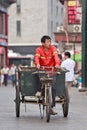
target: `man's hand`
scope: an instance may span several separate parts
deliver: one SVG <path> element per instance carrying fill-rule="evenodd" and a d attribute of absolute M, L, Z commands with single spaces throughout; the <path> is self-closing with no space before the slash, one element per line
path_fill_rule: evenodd
<path fill-rule="evenodd" d="M 57 69 L 61 69 L 61 67 L 57 65 L 55 65 L 56 70 Z"/>
<path fill-rule="evenodd" d="M 39 68 L 40 70 L 40 65 L 39 64 L 36 66 L 38 70 Z"/>

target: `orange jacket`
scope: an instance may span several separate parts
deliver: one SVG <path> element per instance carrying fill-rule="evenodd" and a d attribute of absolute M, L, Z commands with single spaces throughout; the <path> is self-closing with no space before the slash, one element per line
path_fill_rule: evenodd
<path fill-rule="evenodd" d="M 48 51 L 49 52 L 46 52 L 43 46 L 38 47 L 36 50 L 34 61 L 35 65 L 39 65 L 38 64 L 41 66 L 49 66 L 50 67 L 58 65 L 59 67 L 60 63 L 60 60 L 58 56 L 56 47 L 52 45 L 51 45 Z"/>

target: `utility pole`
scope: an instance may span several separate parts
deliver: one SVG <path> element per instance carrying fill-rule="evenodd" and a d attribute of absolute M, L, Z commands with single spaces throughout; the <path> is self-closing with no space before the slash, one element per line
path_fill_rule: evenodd
<path fill-rule="evenodd" d="M 82 0 L 82 75 L 83 83 L 83 87 L 87 87 L 87 0 Z"/>

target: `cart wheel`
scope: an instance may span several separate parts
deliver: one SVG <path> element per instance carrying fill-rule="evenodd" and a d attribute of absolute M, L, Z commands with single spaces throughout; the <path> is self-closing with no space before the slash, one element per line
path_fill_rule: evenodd
<path fill-rule="evenodd" d="M 69 101 L 68 90 L 66 86 L 65 89 L 65 100 L 63 104 L 62 103 L 63 113 L 64 117 L 67 117 L 69 108 Z"/>
<path fill-rule="evenodd" d="M 19 117 L 20 115 L 20 95 L 19 90 L 19 86 L 16 86 L 16 98 L 15 102 L 16 106 L 16 117 Z"/>
<path fill-rule="evenodd" d="M 49 122 L 50 120 L 51 108 L 51 97 L 52 99 L 51 92 L 51 87 L 48 87 L 48 89 L 46 89 L 46 122 Z"/>

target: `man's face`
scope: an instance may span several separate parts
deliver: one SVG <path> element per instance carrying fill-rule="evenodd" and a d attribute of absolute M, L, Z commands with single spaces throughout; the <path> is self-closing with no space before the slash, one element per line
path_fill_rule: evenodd
<path fill-rule="evenodd" d="M 67 59 L 67 57 L 68 56 L 64 55 L 64 59 Z"/>
<path fill-rule="evenodd" d="M 42 43 L 43 46 L 48 49 L 50 47 L 51 43 L 51 39 L 46 39 L 44 43 Z"/>

